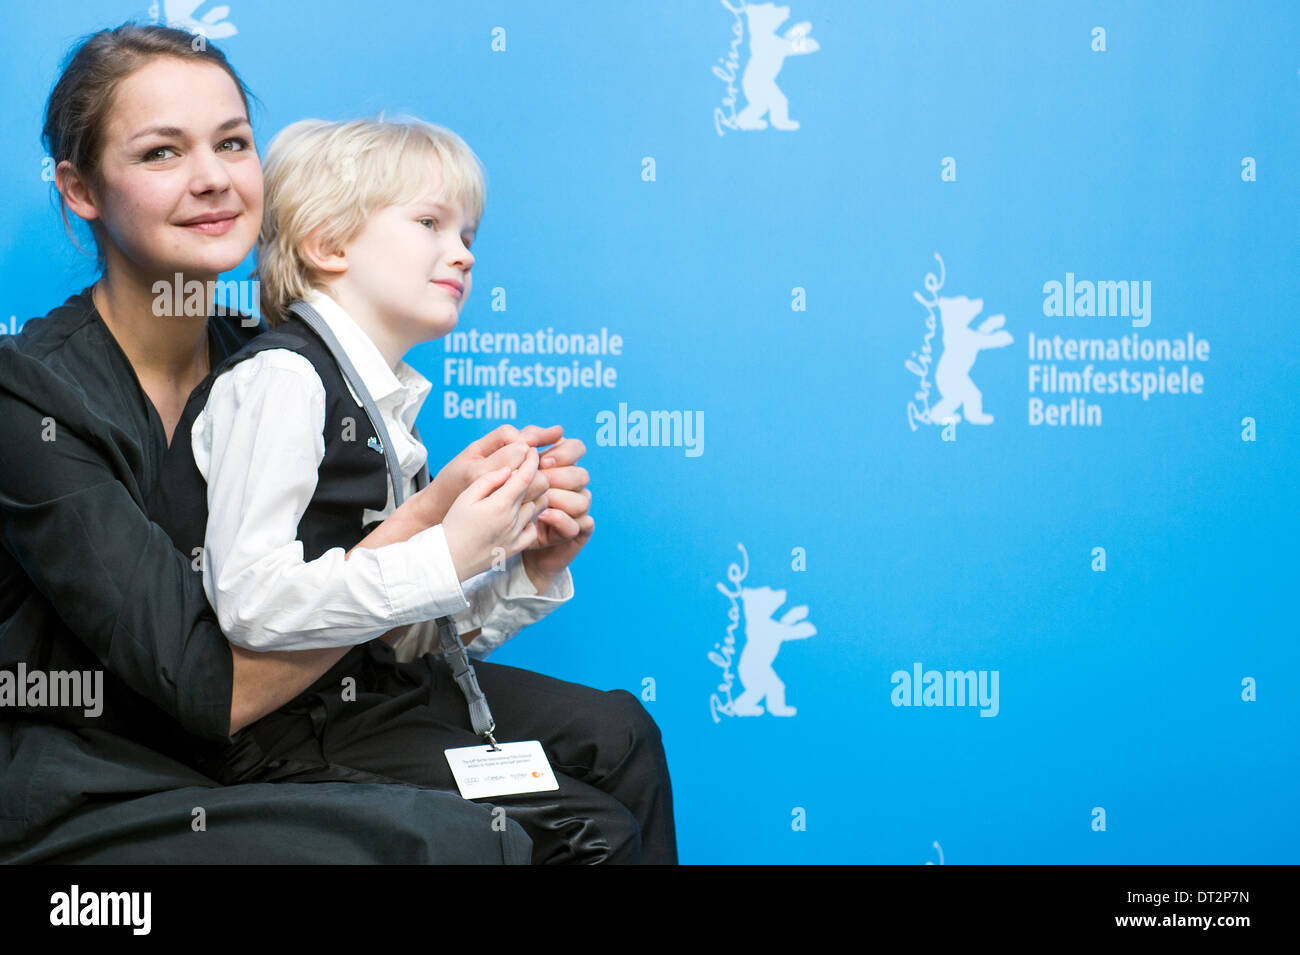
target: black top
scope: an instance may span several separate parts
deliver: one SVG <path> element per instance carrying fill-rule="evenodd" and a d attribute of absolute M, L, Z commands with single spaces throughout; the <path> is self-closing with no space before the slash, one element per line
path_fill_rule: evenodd
<path fill-rule="evenodd" d="M 45 317 L 28 321 L 18 336 L 0 336 L 0 670 L 102 670 L 102 715 L 86 718 L 84 708 L 20 710 L 0 704 L 0 862 L 42 862 L 246 864 L 250 862 L 471 864 L 530 861 L 532 842 L 514 819 L 501 832 L 489 810 L 453 792 L 367 782 L 257 783 L 226 786 L 193 768 L 245 740 L 244 730 L 231 740 L 232 657 L 189 559 L 144 512 L 166 450 L 165 430 L 127 358 L 96 311 L 88 288 Z M 260 332 L 232 317 L 208 321 L 210 365 L 216 367 Z M 209 814 L 204 832 L 190 828 L 196 805 Z"/>
<path fill-rule="evenodd" d="M 303 561 L 313 561 L 333 547 L 352 548 L 368 533 L 362 518 L 366 510 L 383 511 L 388 501 L 389 475 L 383 449 L 368 415 L 350 392 L 337 363 L 315 331 L 295 314 L 271 331 L 265 332 L 215 369 L 192 393 L 177 425 L 176 434 L 189 435 L 195 418 L 203 410 L 215 379 L 244 360 L 269 349 L 288 349 L 309 360 L 325 388 L 325 411 L 322 429 L 324 456 L 319 465 L 315 490 L 296 528 L 297 538 L 303 545 Z M 195 554 L 204 544 L 208 516 L 206 483 L 194 460 L 192 442 L 175 440 L 163 459 L 160 479 L 146 506 L 150 517 L 166 530 L 182 553 Z"/>
<path fill-rule="evenodd" d="M 189 561 L 144 511 L 167 446 L 164 427 L 126 356 L 96 310 L 88 287 L 42 318 L 29 320 L 18 335 L 0 339 L 0 670 L 82 671 L 103 670 L 102 714 L 89 718 L 79 706 L 66 709 L 0 707 L 0 849 L 77 808 L 89 798 L 199 784 L 205 780 L 178 761 L 228 743 L 232 684 L 232 655 Z M 261 326 L 243 327 L 236 316 L 208 319 L 209 358 L 215 366 L 261 332 Z"/>

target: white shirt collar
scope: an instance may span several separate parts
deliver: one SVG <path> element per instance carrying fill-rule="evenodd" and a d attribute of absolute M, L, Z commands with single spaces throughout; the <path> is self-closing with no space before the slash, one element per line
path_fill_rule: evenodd
<path fill-rule="evenodd" d="M 353 364 L 362 382 L 381 411 L 387 410 L 409 427 L 413 425 L 420 408 L 432 387 L 431 382 L 404 361 L 400 361 L 395 369 L 390 368 L 375 343 L 337 301 L 323 291 L 311 290 L 303 300 L 316 310 L 336 337 Z"/>

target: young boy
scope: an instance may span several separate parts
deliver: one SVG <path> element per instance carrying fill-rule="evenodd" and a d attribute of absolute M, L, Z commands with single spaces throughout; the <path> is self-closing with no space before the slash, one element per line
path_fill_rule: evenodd
<path fill-rule="evenodd" d="M 471 245 L 485 193 L 478 159 L 454 133 L 420 121 L 332 122 L 310 120 L 290 125 L 272 142 L 265 165 L 266 197 L 257 273 L 268 331 L 216 369 L 192 396 L 168 452 L 151 512 L 202 571 L 206 593 L 229 640 L 252 650 L 300 650 L 355 645 L 344 658 L 297 699 L 238 733 L 210 769 L 221 781 L 375 779 L 455 790 L 443 749 L 477 743 L 467 704 L 441 655 L 434 618 L 452 616 L 472 655 L 480 657 L 573 596 L 568 564 L 592 533 L 583 469 L 571 466 L 580 443 L 563 441 L 545 453 L 557 466 L 540 469 L 536 447 L 560 438 L 560 428 L 497 431 L 463 451 L 422 490 L 427 455 L 413 424 L 431 384 L 401 359 L 412 346 L 450 332 L 470 291 Z M 508 667 L 480 663 L 477 673 L 503 740 L 539 738 L 560 783 L 559 791 L 493 797 L 534 839 L 534 861 L 675 861 L 670 785 L 657 726 L 626 691 L 604 693 Z M 397 485 L 424 530 L 382 546 L 356 545 L 395 511 Z"/>

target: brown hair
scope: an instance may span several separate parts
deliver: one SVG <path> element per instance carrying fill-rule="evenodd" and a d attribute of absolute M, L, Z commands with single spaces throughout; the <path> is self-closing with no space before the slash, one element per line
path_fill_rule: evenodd
<path fill-rule="evenodd" d="M 166 56 L 193 62 L 196 58 L 224 69 L 235 83 L 247 112 L 250 93 L 222 52 L 203 37 L 165 26 L 128 22 L 112 29 L 102 30 L 82 38 L 64 61 L 60 76 L 49 95 L 41 138 L 55 166 L 65 160 L 92 183 L 98 183 L 98 167 L 103 151 L 103 132 L 118 85 L 127 77 L 156 58 Z M 66 203 L 59 194 L 60 213 L 66 230 L 80 250 L 68 219 Z M 105 260 L 96 234 L 98 265 L 102 270 Z"/>

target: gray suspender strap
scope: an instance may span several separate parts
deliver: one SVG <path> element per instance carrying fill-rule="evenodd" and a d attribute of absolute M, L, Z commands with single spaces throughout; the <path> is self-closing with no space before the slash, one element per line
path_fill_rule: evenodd
<path fill-rule="evenodd" d="M 426 459 L 415 476 L 415 486 L 417 491 L 422 489 L 428 485 L 431 480 L 428 469 L 427 458 L 426 454 Z M 412 436 L 418 442 L 423 443 L 417 428 L 412 423 Z"/>
<path fill-rule="evenodd" d="M 381 413 L 341 345 L 322 317 L 307 303 L 297 300 L 290 307 L 322 340 L 335 359 L 345 379 L 361 402 L 381 443 L 393 490 L 394 506 L 400 507 L 405 498 L 403 477 Z M 467 702 L 474 732 L 495 747 L 495 741 L 492 735 L 495 727 L 488 705 L 451 617 L 443 616 L 436 620 L 441 648 L 455 680 Z M 417 489 L 429 484 L 427 461 L 416 477 Z M 413 434 L 418 441 L 418 431 Z"/>
<path fill-rule="evenodd" d="M 344 378 L 360 401 L 381 443 L 380 451 L 384 456 L 394 496 L 394 507 L 400 507 L 404 500 L 404 481 L 396 455 L 390 453 L 391 443 L 381 414 L 346 353 L 326 322 L 311 306 L 300 300 L 290 304 L 290 310 L 296 314 L 320 337 L 338 364 Z"/>

